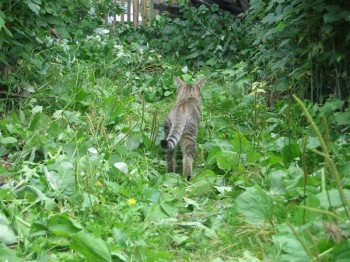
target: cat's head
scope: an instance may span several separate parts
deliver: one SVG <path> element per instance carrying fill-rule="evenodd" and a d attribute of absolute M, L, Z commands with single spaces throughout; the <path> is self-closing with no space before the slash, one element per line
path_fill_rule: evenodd
<path fill-rule="evenodd" d="M 202 79 L 197 82 L 193 84 L 188 84 L 184 82 L 180 79 L 176 77 L 174 79 L 177 85 L 178 85 L 177 94 L 178 99 L 182 99 L 190 97 L 195 97 L 199 99 L 201 95 L 201 89 L 205 83 L 207 81 L 204 79 Z"/>

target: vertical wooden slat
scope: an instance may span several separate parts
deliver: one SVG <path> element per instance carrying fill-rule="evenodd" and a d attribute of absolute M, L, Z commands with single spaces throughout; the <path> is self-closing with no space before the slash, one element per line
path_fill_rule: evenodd
<path fill-rule="evenodd" d="M 155 15 L 154 12 L 154 5 L 153 7 L 154 3 L 154 0 L 150 0 L 150 21 L 152 21 L 153 20 Z"/>
<path fill-rule="evenodd" d="M 127 9 L 127 22 L 130 23 L 131 19 L 131 0 L 128 0 Z"/>
<path fill-rule="evenodd" d="M 142 24 L 145 25 L 147 24 L 147 1 L 145 0 L 141 0 L 141 10 Z"/>
<path fill-rule="evenodd" d="M 124 7 L 125 9 L 125 0 L 121 0 L 120 3 L 120 4 L 124 11 L 123 12 L 121 15 L 121 20 L 120 20 L 123 24 L 125 20 L 125 18 L 124 20 L 125 11 Z"/>
<path fill-rule="evenodd" d="M 155 9 L 154 12 L 154 16 L 159 14 L 159 10 Z M 154 4 L 155 3 L 159 4 L 160 2 L 160 0 L 154 0 Z"/>
<path fill-rule="evenodd" d="M 139 0 L 133 0 L 133 24 L 135 28 L 138 26 L 138 22 L 139 10 Z"/>

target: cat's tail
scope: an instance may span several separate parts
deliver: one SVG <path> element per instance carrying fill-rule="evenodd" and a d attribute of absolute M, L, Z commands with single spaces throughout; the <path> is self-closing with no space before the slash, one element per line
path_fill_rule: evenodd
<path fill-rule="evenodd" d="M 177 128 L 175 124 L 171 129 L 167 138 L 165 139 L 160 141 L 161 148 L 168 150 L 171 150 L 175 148 L 180 140 L 183 132 L 184 126 L 180 125 Z"/>

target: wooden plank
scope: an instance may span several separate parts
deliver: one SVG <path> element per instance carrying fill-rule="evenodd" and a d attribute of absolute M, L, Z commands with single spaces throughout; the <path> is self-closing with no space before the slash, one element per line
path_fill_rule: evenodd
<path fill-rule="evenodd" d="M 141 10 L 142 24 L 145 25 L 147 24 L 147 0 L 141 0 Z"/>
<path fill-rule="evenodd" d="M 160 14 L 159 13 L 159 10 L 156 9 L 154 13 L 156 15 Z M 160 3 L 160 0 L 154 0 L 156 1 L 153 3 L 158 4 Z M 153 7 L 154 9 L 154 6 Z"/>
<path fill-rule="evenodd" d="M 138 26 L 138 22 L 140 21 L 138 21 L 139 11 L 139 0 L 133 0 L 133 24 L 135 28 Z"/>
<path fill-rule="evenodd" d="M 121 15 L 121 20 L 120 20 L 123 24 L 125 20 L 125 11 L 124 11 L 123 12 Z M 123 11 L 125 7 L 125 0 L 121 0 L 120 3 L 120 4 L 123 9 Z"/>
<path fill-rule="evenodd" d="M 131 0 L 128 0 L 127 7 L 127 22 L 130 23 L 131 21 Z"/>
<path fill-rule="evenodd" d="M 152 21 L 153 20 L 155 15 L 154 10 L 155 12 L 154 8 L 153 4 L 154 6 L 154 0 L 150 0 L 150 21 Z"/>

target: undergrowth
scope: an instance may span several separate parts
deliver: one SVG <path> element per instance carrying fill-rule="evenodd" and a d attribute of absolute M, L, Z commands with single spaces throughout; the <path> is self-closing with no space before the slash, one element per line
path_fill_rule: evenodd
<path fill-rule="evenodd" d="M 157 17 L 154 27 L 134 31 L 126 30 L 115 37 L 114 32 L 100 31 L 79 41 L 53 40 L 47 42 L 47 49 L 34 55 L 32 60 L 23 60 L 19 72 L 7 82 L 22 91 L 18 97 L 5 97 L 1 99 L 0 142 L 0 233 L 0 259 L 10 261 L 32 260 L 43 261 L 310 261 L 346 261 L 349 255 L 349 223 L 350 171 L 349 125 L 347 101 L 332 97 L 317 105 L 278 93 L 270 94 L 275 83 L 261 74 L 261 67 L 242 60 L 243 56 L 255 53 L 253 49 L 235 53 L 248 40 L 234 34 L 234 28 L 219 22 L 228 20 L 229 16 L 215 16 L 209 21 L 205 20 L 208 8 L 191 11 L 202 16 L 187 17 L 185 22 L 177 20 L 172 25 L 167 18 Z M 162 126 L 164 118 L 175 100 L 176 88 L 173 79 L 176 75 L 189 83 L 205 77 L 208 83 L 203 87 L 202 108 L 202 121 L 199 129 L 194 173 L 194 177 L 187 183 L 180 174 L 166 174 L 163 152 L 159 148 L 159 141 L 163 136 Z M 206 47 L 204 38 L 212 36 L 214 40 Z M 37 59 L 40 70 L 33 70 L 33 59 Z M 178 26 L 187 33 L 179 31 L 171 38 Z M 185 29 L 190 25 L 203 31 Z"/>

